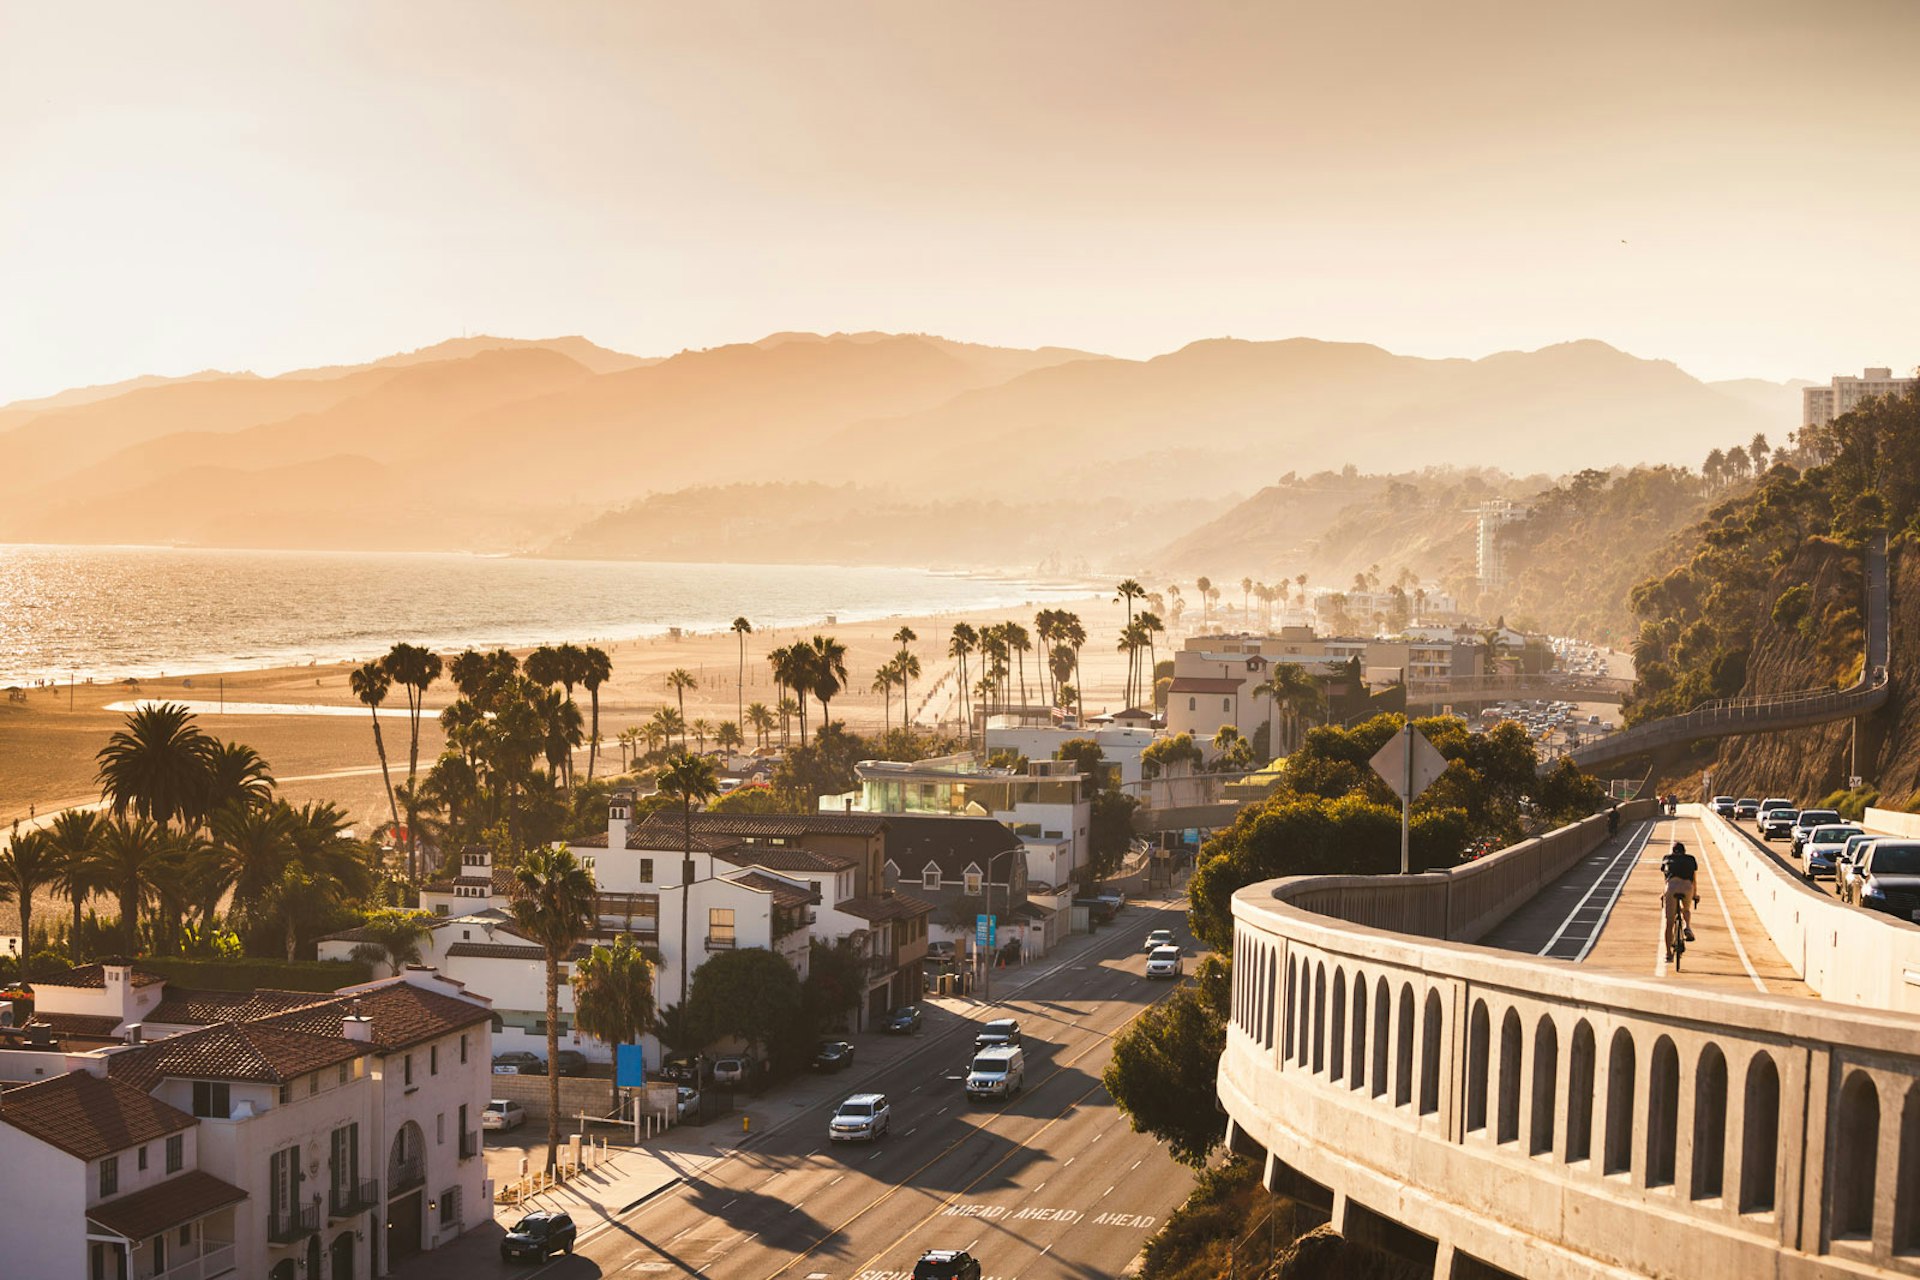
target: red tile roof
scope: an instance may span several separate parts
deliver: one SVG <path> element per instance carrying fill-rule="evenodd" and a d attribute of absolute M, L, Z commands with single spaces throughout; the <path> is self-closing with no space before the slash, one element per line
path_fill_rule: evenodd
<path fill-rule="evenodd" d="M 806 905 L 814 900 L 810 890 L 759 872 L 747 872 L 726 877 L 732 882 L 770 893 L 776 905 L 788 907 Z"/>
<path fill-rule="evenodd" d="M 249 1198 L 248 1193 L 204 1171 L 190 1170 L 140 1191 L 93 1206 L 86 1215 L 90 1221 L 108 1232 L 135 1241 L 142 1241 Z"/>
<path fill-rule="evenodd" d="M 150 1096 L 135 1084 L 119 1079 L 97 1077 L 85 1071 L 77 1071 L 11 1089 L 0 1095 L 0 1123 L 9 1124 L 82 1160 L 93 1160 L 194 1127 L 198 1123 L 194 1117 Z"/>
<path fill-rule="evenodd" d="M 462 957 L 531 960 L 544 962 L 545 952 L 541 946 L 528 942 L 515 944 L 495 943 L 458 942 L 448 947 L 444 954 L 449 957 Z M 579 944 L 569 953 L 568 960 L 577 960 L 590 952 L 591 947 L 585 944 Z"/>
<path fill-rule="evenodd" d="M 1242 680 L 1229 678 L 1201 677 L 1188 676 L 1174 678 L 1170 686 L 1170 693 L 1220 694 L 1225 695 L 1238 693 L 1242 687 Z"/>
<path fill-rule="evenodd" d="M 65 988 L 82 988 L 103 989 L 105 985 L 104 966 L 101 962 L 71 969 L 63 973 L 34 980 L 32 986 L 53 986 Z M 134 967 L 132 971 L 132 986 L 143 987 L 168 980 L 163 975 Z"/>
<path fill-rule="evenodd" d="M 734 865 L 763 867 L 773 871 L 831 873 L 853 869 L 858 865 L 854 859 L 836 854 L 824 853 L 797 847 L 760 844 L 744 844 L 736 849 L 715 855 Z"/>
<path fill-rule="evenodd" d="M 216 1024 L 112 1055 L 108 1071 L 144 1089 L 165 1078 L 247 1081 L 278 1084 L 349 1061 L 370 1052 L 370 1046 L 347 1040 L 338 1034 L 322 1035 L 286 1030 L 256 1022 Z"/>
<path fill-rule="evenodd" d="M 490 1021 L 492 1011 L 486 1006 L 419 987 L 398 978 L 381 985 L 269 1018 L 268 1026 L 320 1035 L 340 1035 L 343 1018 L 353 1012 L 372 1020 L 372 1047 L 385 1051 L 400 1050 Z"/>
<path fill-rule="evenodd" d="M 932 904 L 899 891 L 889 893 L 868 895 L 848 899 L 836 904 L 836 910 L 874 923 L 897 919 L 909 918 L 932 914 Z"/>
<path fill-rule="evenodd" d="M 170 989 L 164 998 L 145 1018 L 144 1022 L 195 1026 L 224 1022 L 250 1022 L 289 1010 L 313 1005 L 332 998 L 325 993 L 263 989 L 250 992 Z"/>
<path fill-rule="evenodd" d="M 119 1017 L 112 1015 L 92 1015 L 50 1012 L 36 1012 L 27 1025 L 47 1026 L 55 1036 L 62 1039 L 76 1038 L 114 1040 L 121 1021 Z"/>

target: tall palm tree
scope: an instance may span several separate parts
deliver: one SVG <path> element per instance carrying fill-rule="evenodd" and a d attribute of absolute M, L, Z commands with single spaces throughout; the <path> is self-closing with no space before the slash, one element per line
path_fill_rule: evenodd
<path fill-rule="evenodd" d="M 31 978 L 28 963 L 33 951 L 33 913 L 35 896 L 40 890 L 56 883 L 60 869 L 60 856 L 51 837 L 43 830 L 19 831 L 15 828 L 6 850 L 0 850 L 0 902 L 10 897 L 18 903 L 21 942 L 19 955 L 22 978 Z"/>
<path fill-rule="evenodd" d="M 1010 622 L 1004 625 L 1003 635 L 1007 646 L 1018 660 L 1021 701 L 1023 709 L 1028 701 L 1028 696 L 1025 672 L 1025 656 L 1034 649 L 1028 630 L 1016 622 Z"/>
<path fill-rule="evenodd" d="M 898 670 L 890 659 L 876 670 L 870 686 L 870 691 L 883 693 L 883 734 L 891 729 L 891 692 L 898 679 Z"/>
<path fill-rule="evenodd" d="M 417 837 L 415 831 L 415 805 L 418 795 L 419 740 L 426 691 L 442 675 L 443 663 L 439 656 L 426 648 L 406 643 L 396 643 L 380 661 L 392 684 L 404 688 L 409 717 L 409 750 L 406 792 L 410 799 L 406 816 L 407 850 L 410 877 L 417 875 Z"/>
<path fill-rule="evenodd" d="M 1210 579 L 1204 575 L 1196 579 L 1195 587 L 1201 598 L 1203 609 L 1202 626 L 1206 627 L 1210 616 L 1210 601 L 1213 589 Z"/>
<path fill-rule="evenodd" d="M 821 723 L 823 732 L 829 721 L 829 706 L 832 698 L 838 695 L 847 684 L 846 647 L 835 638 L 816 634 L 808 643 L 810 674 L 812 678 L 811 691 L 821 706 Z"/>
<path fill-rule="evenodd" d="M 390 690 L 391 678 L 379 661 L 368 661 L 349 674 L 349 687 L 354 696 L 369 708 L 377 751 L 390 807 L 390 813 L 396 832 L 400 825 L 397 801 L 394 791 L 378 713 Z"/>
<path fill-rule="evenodd" d="M 254 806 L 267 803 L 271 799 L 275 783 L 270 767 L 253 748 L 236 742 L 213 741 L 207 760 L 207 790 L 204 803 L 207 815 L 231 805 Z"/>
<path fill-rule="evenodd" d="M 958 665 L 958 686 L 961 697 L 961 708 L 967 745 L 972 746 L 972 713 L 968 698 L 968 656 L 976 646 L 979 637 L 971 625 L 963 622 L 953 624 L 947 653 L 956 660 Z"/>
<path fill-rule="evenodd" d="M 724 720 L 715 728 L 715 743 L 723 751 L 737 751 L 743 744 L 742 730 L 737 722 L 730 720 Z"/>
<path fill-rule="evenodd" d="M 1155 636 L 1165 631 L 1165 625 L 1155 612 L 1143 612 L 1136 620 L 1149 651 L 1149 660 L 1143 696 L 1150 704 L 1154 698 L 1157 669 L 1157 648 Z"/>
<path fill-rule="evenodd" d="M 97 857 L 101 887 L 114 894 L 119 902 L 123 952 L 131 957 L 139 950 L 138 928 L 142 904 L 157 901 L 164 886 L 177 879 L 183 869 L 180 842 L 165 828 L 146 817 L 119 817 L 107 824 Z"/>
<path fill-rule="evenodd" d="M 597 945 L 574 965 L 570 980 L 575 1000 L 575 1026 L 615 1048 L 636 1044 L 653 1029 L 657 1015 L 654 991 L 654 965 L 646 950 L 636 945 L 630 935 L 621 934 L 611 946 Z M 618 1084 L 614 1084 L 612 1102 L 618 1108 Z"/>
<path fill-rule="evenodd" d="M 101 888 L 98 858 L 104 839 L 104 822 L 97 812 L 69 809 L 57 815 L 45 831 L 53 849 L 55 868 L 52 886 L 72 903 L 72 919 L 69 937 L 70 960 L 77 964 L 83 958 L 71 951 L 78 945 L 84 902 Z"/>
<path fill-rule="evenodd" d="M 661 793 L 681 802 L 683 813 L 683 858 L 680 889 L 680 958 L 677 1000 L 684 1005 L 686 999 L 688 974 L 687 956 L 690 949 L 688 912 L 691 885 L 695 870 L 691 854 L 691 811 L 694 803 L 708 801 L 718 794 L 718 781 L 710 760 L 683 752 L 669 758 L 657 776 L 657 784 Z"/>
<path fill-rule="evenodd" d="M 1324 708 L 1324 697 L 1318 683 L 1298 663 L 1276 662 L 1270 669 L 1267 680 L 1255 688 L 1254 695 L 1269 697 L 1283 717 L 1283 724 L 1287 728 L 1288 750 L 1297 749 L 1301 740 L 1300 721 L 1305 713 Z M 1275 755 L 1281 754 L 1278 743 L 1269 743 Z"/>
<path fill-rule="evenodd" d="M 1076 717 L 1084 726 L 1084 681 L 1080 667 L 1080 653 L 1087 640 L 1085 627 L 1076 613 L 1067 612 L 1062 615 L 1058 631 L 1059 640 L 1070 649 L 1073 655 L 1073 679 L 1076 696 Z"/>
<path fill-rule="evenodd" d="M 580 681 L 590 694 L 591 722 L 589 734 L 589 766 L 587 780 L 590 784 L 594 776 L 600 739 L 599 723 L 600 703 L 599 690 L 611 676 L 611 660 L 606 651 L 590 646 L 584 649 L 580 669 Z"/>
<path fill-rule="evenodd" d="M 537 847 L 523 856 L 514 872 L 510 912 L 519 932 L 542 947 L 544 953 L 548 1078 L 548 1173 L 556 1167 L 559 1136 L 558 1009 L 559 968 L 592 927 L 596 888 L 592 875 L 566 847 Z"/>
<path fill-rule="evenodd" d="M 666 685 L 675 692 L 682 725 L 681 736 L 682 750 L 686 748 L 684 693 L 689 689 L 698 689 L 698 679 L 684 668 L 676 668 L 666 676 Z"/>
<path fill-rule="evenodd" d="M 215 741 L 199 729 L 186 707 L 176 703 L 145 706 L 127 715 L 124 727 L 114 732 L 97 755 L 97 780 L 116 817 L 130 813 L 167 827 L 178 820 L 182 826 L 194 826 L 205 813 L 210 759 Z"/>
<path fill-rule="evenodd" d="M 736 635 L 738 642 L 738 665 L 736 689 L 737 693 L 737 722 L 743 723 L 745 719 L 744 690 L 744 672 L 745 638 L 754 631 L 750 622 L 745 616 L 738 616 L 731 622 L 731 629 Z"/>
<path fill-rule="evenodd" d="M 697 717 L 690 722 L 688 728 L 693 733 L 700 754 L 704 755 L 708 738 L 713 735 L 715 729 L 711 721 L 701 717 Z"/>
<path fill-rule="evenodd" d="M 745 712 L 746 722 L 755 732 L 756 747 L 764 747 L 775 722 L 775 717 L 763 702 L 757 701 L 748 705 Z"/>
<path fill-rule="evenodd" d="M 902 690 L 903 708 L 903 730 L 910 733 L 912 728 L 911 706 L 908 696 L 908 691 L 910 680 L 919 678 L 922 672 L 921 664 L 917 656 L 910 650 L 903 647 L 892 661 Z"/>

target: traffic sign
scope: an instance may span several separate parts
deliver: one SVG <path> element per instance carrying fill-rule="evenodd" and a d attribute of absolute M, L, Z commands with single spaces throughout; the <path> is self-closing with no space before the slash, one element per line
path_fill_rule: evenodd
<path fill-rule="evenodd" d="M 1415 798 L 1441 776 L 1448 763 L 1424 736 L 1410 725 L 1390 739 L 1369 761 L 1376 773 L 1386 781 L 1396 796 L 1405 801 Z M 1411 750 L 1411 772 L 1408 758 Z"/>

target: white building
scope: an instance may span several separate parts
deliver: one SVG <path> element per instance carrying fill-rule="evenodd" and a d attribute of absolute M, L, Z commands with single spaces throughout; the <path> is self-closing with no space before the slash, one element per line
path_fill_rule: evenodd
<path fill-rule="evenodd" d="M 1479 584 L 1483 590 L 1499 590 L 1506 585 L 1506 570 L 1504 552 L 1500 542 L 1500 532 L 1506 525 L 1525 516 L 1526 510 L 1505 498 L 1491 498 L 1483 501 L 1477 509 L 1476 567 Z"/>
<path fill-rule="evenodd" d="M 1157 736 L 1150 727 L 1119 724 L 1081 726 L 1039 721 L 1031 717 L 1014 715 L 995 715 L 987 718 L 985 732 L 986 747 L 989 755 L 1003 750 L 1016 752 L 1030 760 L 1051 760 L 1065 742 L 1089 738 L 1099 746 L 1105 761 L 1118 766 L 1121 784 L 1128 787 L 1141 782 L 1140 756 Z"/>
<path fill-rule="evenodd" d="M 1867 400 L 1877 397 L 1902 395 L 1915 385 L 1916 378 L 1895 378 L 1888 367 L 1865 368 L 1861 377 L 1835 376 L 1827 387 L 1811 386 L 1803 388 L 1803 427 L 1823 425 L 1851 411 Z"/>

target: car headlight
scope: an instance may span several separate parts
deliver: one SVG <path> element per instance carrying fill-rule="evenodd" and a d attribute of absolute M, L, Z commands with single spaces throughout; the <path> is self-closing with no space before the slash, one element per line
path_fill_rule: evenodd
<path fill-rule="evenodd" d="M 1886 895 L 1883 889 L 1876 882 L 1868 881 L 1862 891 L 1863 898 L 1884 899 Z"/>

